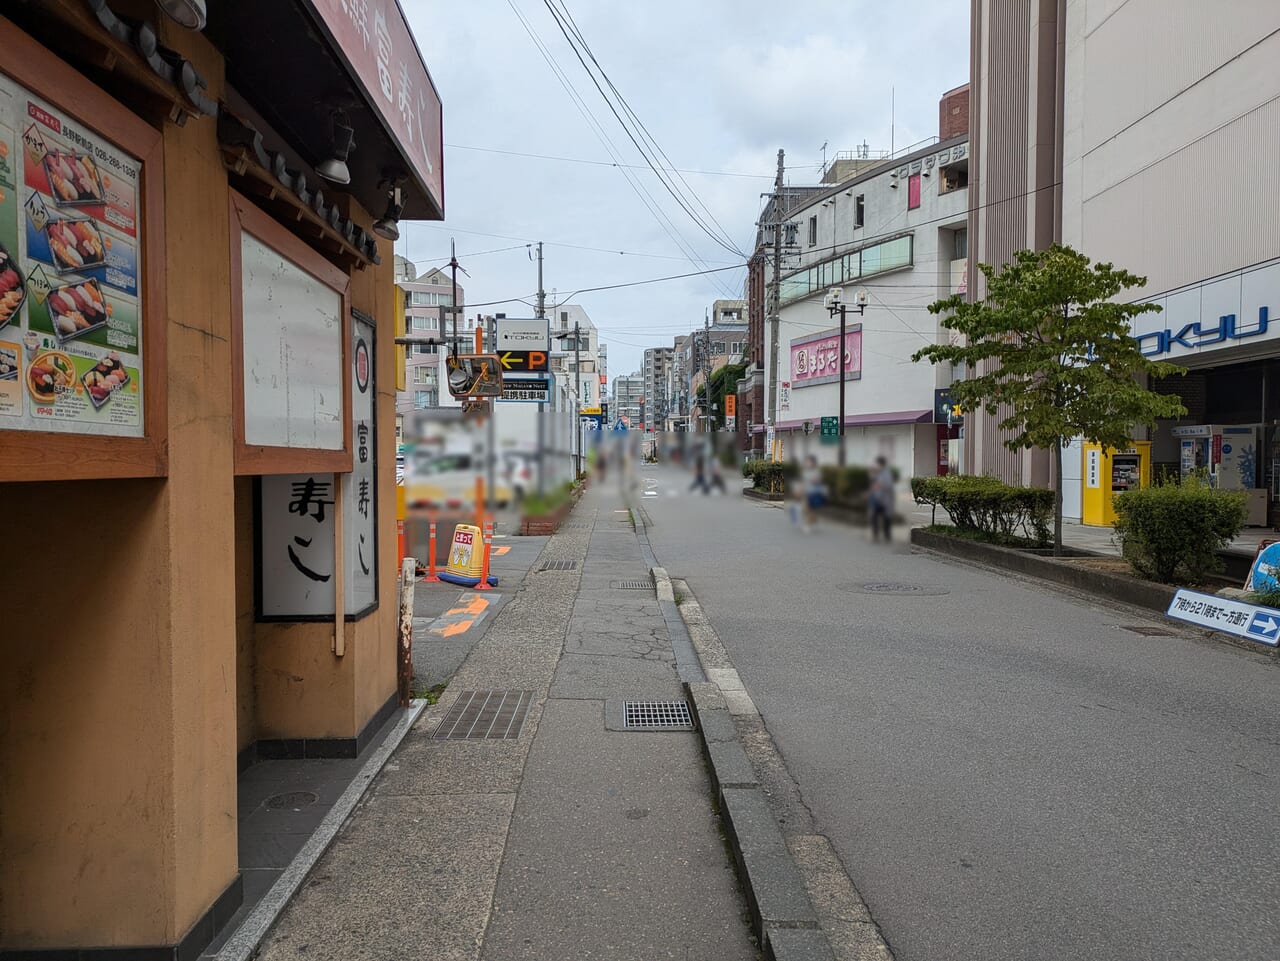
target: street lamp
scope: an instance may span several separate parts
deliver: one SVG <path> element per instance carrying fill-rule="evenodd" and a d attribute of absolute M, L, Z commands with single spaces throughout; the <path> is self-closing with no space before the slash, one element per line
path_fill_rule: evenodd
<path fill-rule="evenodd" d="M 846 353 L 846 309 L 856 310 L 859 316 L 863 315 L 868 301 L 867 290 L 859 290 L 856 295 L 854 307 L 849 308 L 842 300 L 843 288 L 835 287 L 830 289 L 823 302 L 832 317 L 838 312 L 840 319 L 839 350 L 839 418 L 838 422 L 839 442 L 838 462 L 840 467 L 846 467 L 845 418 L 845 389 L 847 360 Z"/>

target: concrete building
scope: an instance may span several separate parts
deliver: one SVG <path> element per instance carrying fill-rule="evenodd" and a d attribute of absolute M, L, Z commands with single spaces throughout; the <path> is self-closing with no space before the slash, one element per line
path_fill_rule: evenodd
<path fill-rule="evenodd" d="M 948 472 L 957 429 L 935 418 L 935 391 L 950 384 L 951 371 L 911 361 L 912 353 L 940 337 L 939 321 L 926 309 L 932 301 L 964 289 L 966 281 L 969 193 L 967 187 L 968 137 L 958 136 L 908 152 L 804 199 L 788 212 L 798 229 L 796 265 L 781 275 L 778 370 L 771 368 L 772 342 L 765 323 L 766 394 L 777 377 L 777 428 L 787 458 L 810 452 L 826 463 L 837 460 L 838 445 L 820 444 L 816 432 L 823 417 L 838 418 L 841 363 L 843 357 L 846 398 L 844 416 L 848 463 L 868 463 L 883 454 L 907 476 Z M 864 316 L 846 308 L 846 344 L 839 345 L 839 321 L 824 306 L 824 297 L 836 287 L 843 288 L 843 303 L 854 308 L 859 290 L 868 294 Z"/>
<path fill-rule="evenodd" d="M 1063 22 L 1060 15 L 1063 0 L 972 0 L 970 117 L 971 141 L 969 235 L 972 240 L 967 288 L 975 299 L 985 296 L 985 279 L 977 269 L 977 263 L 1004 265 L 1021 249 L 1043 249 L 1061 238 L 1062 141 L 1061 132 Z M 970 413 L 964 426 L 964 472 L 990 475 L 1010 483 L 1043 486 L 1049 483 L 1051 462 L 1047 450 L 1009 451 L 1003 444 L 1009 435 L 997 426 L 1000 417 Z M 1167 16 L 1151 7 L 1153 19 L 1163 22 Z"/>
<path fill-rule="evenodd" d="M 432 338 L 443 341 L 452 336 L 452 317 L 441 308 L 453 306 L 454 294 L 451 277 L 442 270 L 434 269 L 419 277 L 397 283 L 403 292 L 406 316 L 405 328 L 408 335 Z M 447 352 L 443 344 L 415 344 L 405 350 L 405 389 L 397 392 L 396 405 L 398 426 L 402 426 L 405 415 L 415 410 L 423 410 L 443 406 L 459 406 L 446 389 L 442 390 L 442 368 Z M 463 340 L 465 350 L 472 341 L 476 320 L 460 315 L 458 335 Z M 465 305 L 465 291 L 461 284 L 457 286 L 458 307 Z"/>
<path fill-rule="evenodd" d="M 642 426 L 645 431 L 656 430 L 665 430 L 665 422 L 672 405 L 671 389 L 674 347 L 655 347 L 645 349 L 643 357 L 643 419 Z"/>
<path fill-rule="evenodd" d="M 602 369 L 601 352 L 604 346 L 600 343 L 599 331 L 581 306 L 570 304 L 555 306 L 551 313 L 552 356 L 550 362 L 551 369 L 557 380 L 567 384 L 572 395 L 576 394 L 583 408 L 599 408 L 605 392 L 601 381 Z M 575 346 L 575 324 L 579 332 L 580 343 Z M 582 370 L 576 370 L 579 357 Z"/>
<path fill-rule="evenodd" d="M 380 60 L 339 5 L 330 3 L 208 3 L 208 30 L 185 29 L 155 3 L 5 3 L 0 12 L 0 238 L 9 266 L 32 281 L 21 303 L 5 300 L 0 346 L 20 375 L 0 387 L 0 498 L 18 518 L 6 526 L 6 569 L 0 589 L 0 958 L 197 959 L 228 920 L 267 886 L 245 878 L 271 840 L 240 787 L 242 773 L 269 758 L 365 757 L 371 738 L 397 714 L 397 568 L 394 461 L 397 315 L 390 234 L 395 221 L 444 219 L 441 103 L 397 2 L 377 3 L 386 48 L 396 50 L 397 82 L 419 107 L 413 127 L 376 91 Z M 58 222 L 84 223 L 112 258 L 64 257 L 25 229 L 24 202 Z M 35 295 L 41 275 L 58 285 L 90 325 L 66 327 L 58 299 Z M 334 139 L 345 129 L 357 143 L 346 177 L 335 167 Z M 332 190 L 320 170 L 345 183 Z M 397 171 L 395 194 L 382 178 Z"/>
<path fill-rule="evenodd" d="M 1189 374 L 1160 382 L 1156 389 L 1178 394 L 1191 413 L 1182 422 L 1161 425 L 1152 437 L 1152 462 L 1176 474 L 1199 457 L 1221 485 L 1255 491 L 1252 523 L 1276 524 L 1280 474 L 1280 301 L 1280 175 L 1275 164 L 1280 147 L 1280 5 L 1258 2 L 1235 4 L 1230 11 L 1190 0 L 1132 0 L 1124 4 L 1066 0 L 1063 51 L 1061 239 L 1097 261 L 1111 261 L 1149 279 L 1133 296 L 1161 304 L 1162 313 L 1141 315 L 1134 330 L 1145 355 L 1187 367 Z M 1064 511 L 1079 517 L 1084 459 L 1072 448 L 1064 457 Z"/>
<path fill-rule="evenodd" d="M 645 379 L 639 371 L 629 375 L 621 375 L 614 378 L 609 414 L 610 420 L 609 427 L 621 419 L 630 429 L 640 429 L 645 402 Z"/>

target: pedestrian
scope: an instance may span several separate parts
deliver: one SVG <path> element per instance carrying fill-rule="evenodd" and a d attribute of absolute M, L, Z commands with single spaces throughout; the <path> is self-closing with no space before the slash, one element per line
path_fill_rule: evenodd
<path fill-rule="evenodd" d="M 604 447 L 602 444 L 597 452 L 596 467 L 601 485 L 603 485 L 606 479 L 607 469 L 607 455 Z"/>
<path fill-rule="evenodd" d="M 726 485 L 717 460 L 713 459 L 711 463 L 711 473 L 709 485 L 709 490 L 712 489 L 718 490 L 721 494 L 727 493 Z"/>
<path fill-rule="evenodd" d="M 804 468 L 802 472 L 802 486 L 804 497 L 805 520 L 804 529 L 807 532 L 812 529 L 816 516 L 816 511 L 826 504 L 826 492 L 820 469 L 814 456 L 810 455 L 806 458 Z"/>
<path fill-rule="evenodd" d="M 869 494 L 868 503 L 873 541 L 879 541 L 882 532 L 886 543 L 891 541 L 891 525 L 896 506 L 894 474 L 883 455 L 876 458 Z"/>
<path fill-rule="evenodd" d="M 695 475 L 690 490 L 701 489 L 704 494 L 710 493 L 705 474 L 705 461 L 703 455 L 698 455 L 695 462 Z"/>

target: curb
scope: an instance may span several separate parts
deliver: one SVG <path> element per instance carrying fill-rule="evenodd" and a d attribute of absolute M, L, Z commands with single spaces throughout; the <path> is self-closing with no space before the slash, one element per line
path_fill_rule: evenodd
<path fill-rule="evenodd" d="M 1108 599 L 1164 614 L 1175 593 L 1175 587 L 1109 576 L 1103 572 L 1065 564 L 1061 561 L 984 543 L 929 532 L 915 527 L 910 534 L 911 545 L 938 553 L 986 564 L 1104 597 Z"/>
<path fill-rule="evenodd" d="M 216 961 L 247 961 L 255 955 L 260 945 L 299 889 L 391 756 L 428 705 L 425 700 L 413 700 L 379 747 L 370 755 L 351 783 L 323 819 L 319 826 L 297 855 L 259 902 L 245 917 L 220 950 L 213 956 Z"/>

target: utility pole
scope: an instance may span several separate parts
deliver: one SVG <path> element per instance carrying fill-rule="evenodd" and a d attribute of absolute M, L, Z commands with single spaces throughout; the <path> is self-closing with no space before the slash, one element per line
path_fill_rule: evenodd
<path fill-rule="evenodd" d="M 776 431 L 780 349 L 778 343 L 780 319 L 780 282 L 782 251 L 783 217 L 781 194 L 784 176 L 784 149 L 779 149 L 777 157 L 777 168 L 775 180 L 775 188 L 772 206 L 773 224 L 773 273 L 772 292 L 769 299 L 770 313 L 770 368 L 768 406 L 768 425 Z M 772 448 L 768 457 L 773 458 Z"/>
<path fill-rule="evenodd" d="M 575 319 L 574 333 L 575 355 L 575 410 L 578 435 L 577 454 L 577 468 L 575 478 L 582 473 L 583 455 L 582 447 L 583 441 L 583 433 L 581 419 L 582 398 L 581 393 L 580 329 L 579 321 Z"/>
<path fill-rule="evenodd" d="M 537 470 L 537 489 L 540 496 L 545 494 L 545 468 L 544 464 L 546 404 L 539 400 L 537 419 L 537 442 L 538 448 L 536 460 Z M 537 319 L 546 320 L 545 303 L 545 291 L 543 285 L 543 242 L 537 242 L 538 285 L 537 296 Z M 548 373 L 547 392 L 550 398 L 550 373 Z M 549 327 L 548 329 L 548 347 L 549 343 Z"/>
<path fill-rule="evenodd" d="M 704 373 L 704 408 L 707 419 L 707 432 L 711 433 L 713 429 L 711 391 L 711 354 L 710 333 L 709 312 L 704 311 L 703 363 Z"/>
<path fill-rule="evenodd" d="M 452 332 L 449 349 L 450 353 L 456 355 L 458 351 L 458 316 L 457 273 L 459 266 L 456 257 L 456 249 L 455 242 L 451 238 L 451 258 L 449 265 L 451 269 L 452 285 L 451 305 L 453 309 L 452 317 L 453 319 Z"/>

